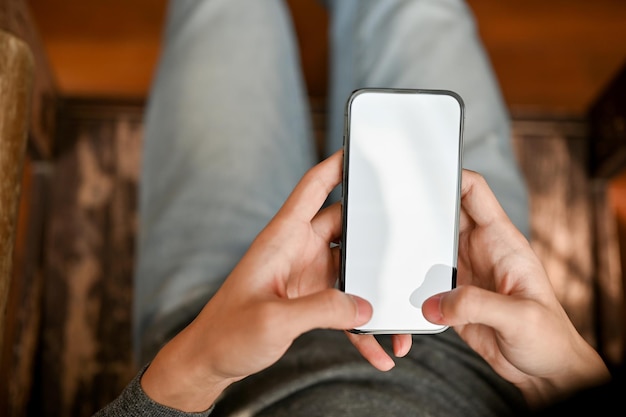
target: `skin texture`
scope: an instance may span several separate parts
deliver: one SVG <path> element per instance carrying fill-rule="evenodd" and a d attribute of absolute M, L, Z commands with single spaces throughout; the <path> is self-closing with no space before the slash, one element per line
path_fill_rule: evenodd
<path fill-rule="evenodd" d="M 609 380 L 608 370 L 598 354 L 577 332 L 557 299 L 545 270 L 526 239 L 509 220 L 483 178 L 475 172 L 463 171 L 458 266 L 458 287 L 451 291 L 431 297 L 423 306 L 424 317 L 435 323 L 449 325 L 503 377 L 517 386 L 532 407 L 539 407 L 562 398 L 582 388 Z"/>
<path fill-rule="evenodd" d="M 348 329 L 364 324 L 371 318 L 372 308 L 367 301 L 334 289 L 339 267 L 339 250 L 329 245 L 341 236 L 341 208 L 338 203 L 319 211 L 330 192 L 341 181 L 343 153 L 339 151 L 307 172 L 278 213 L 258 236 L 219 290 L 194 321 L 160 351 L 143 376 L 142 386 L 147 395 L 157 402 L 185 411 L 205 411 L 229 384 L 268 367 L 279 359 L 298 336 L 314 328 Z M 384 371 L 394 367 L 393 360 L 371 335 L 349 335 L 350 339 L 361 353 L 377 368 Z M 409 351 L 412 342 L 409 335 L 394 336 L 394 354 L 400 357 Z"/>
<path fill-rule="evenodd" d="M 208 409 L 224 389 L 234 382 L 269 367 L 280 358 L 299 335 L 316 328 L 349 329 L 366 323 L 372 316 L 372 306 L 365 300 L 344 293 L 334 288 L 339 266 L 339 251 L 331 246 L 341 236 L 341 207 L 337 204 L 319 210 L 330 192 L 341 180 L 343 153 L 339 151 L 307 172 L 278 213 L 258 236 L 219 290 L 193 322 L 167 344 L 157 355 L 144 374 L 141 383 L 146 394 L 159 403 L 184 411 L 202 411 Z M 431 297 L 423 306 L 425 316 L 434 323 L 450 325 L 502 376 L 519 387 L 531 405 L 539 406 L 586 386 L 607 380 L 608 371 L 598 355 L 576 331 L 556 298 L 545 271 L 525 239 L 510 222 L 480 175 L 465 170 L 463 174 L 458 274 L 459 288 Z M 395 363 L 371 335 L 345 333 L 370 364 L 383 371 L 391 369 Z M 394 356 L 404 356 L 411 348 L 411 335 L 395 335 L 393 340 Z"/>

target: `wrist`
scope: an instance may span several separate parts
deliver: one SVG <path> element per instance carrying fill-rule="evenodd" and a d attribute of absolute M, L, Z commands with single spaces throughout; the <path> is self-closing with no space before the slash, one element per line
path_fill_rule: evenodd
<path fill-rule="evenodd" d="M 203 357 L 198 360 L 194 360 L 195 356 L 185 349 L 180 339 L 175 338 L 162 348 L 148 367 L 141 378 L 141 386 L 145 394 L 154 401 L 168 407 L 185 412 L 202 412 L 208 410 L 215 402 L 221 394 L 234 381 L 211 373 L 208 366 L 203 361 Z"/>
<path fill-rule="evenodd" d="M 580 341 L 568 359 L 567 363 L 556 375 L 539 378 L 532 383 L 530 387 L 522 388 L 525 397 L 531 408 L 536 409 L 561 401 L 578 392 L 593 387 L 608 383 L 611 379 L 611 375 L 606 365 L 598 353 L 580 336 Z"/>

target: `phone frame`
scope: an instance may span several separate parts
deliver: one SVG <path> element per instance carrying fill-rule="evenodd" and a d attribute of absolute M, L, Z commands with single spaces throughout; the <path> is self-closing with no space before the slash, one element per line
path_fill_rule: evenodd
<path fill-rule="evenodd" d="M 366 93 L 421 94 L 438 95 L 446 95 L 456 99 L 459 104 L 460 113 L 458 143 L 458 166 L 455 215 L 454 222 L 454 232 L 452 248 L 452 273 L 450 290 L 457 286 L 457 268 L 461 189 L 464 123 L 465 115 L 465 105 L 460 95 L 450 90 L 436 89 L 381 88 L 362 88 L 354 91 L 350 96 L 345 106 L 343 148 L 344 149 L 341 199 L 342 207 L 342 236 L 340 246 L 340 265 L 339 288 L 345 292 L 346 280 L 345 273 L 346 269 L 347 227 L 348 199 L 350 166 L 349 166 L 351 115 L 352 104 L 359 95 Z M 449 326 L 440 326 L 432 330 L 426 329 L 383 329 L 373 330 L 349 329 L 351 333 L 360 334 L 433 334 L 440 333 L 446 330 Z"/>

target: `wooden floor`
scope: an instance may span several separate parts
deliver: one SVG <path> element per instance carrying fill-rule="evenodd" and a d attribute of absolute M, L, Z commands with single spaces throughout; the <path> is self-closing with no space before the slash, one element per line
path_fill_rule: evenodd
<path fill-rule="evenodd" d="M 505 99 L 512 113 L 557 114 L 578 117 L 584 116 L 592 104 L 626 62 L 626 5 L 623 0 L 527 0 L 522 2 L 495 0 L 467 0 L 475 15 L 478 27 L 500 82 Z M 29 0 L 60 89 L 65 94 L 71 96 L 146 97 L 159 52 L 167 0 L 94 0 L 87 2 L 79 0 Z M 315 97 L 324 97 L 327 85 L 327 36 L 328 16 L 317 0 L 288 0 L 298 34 L 303 67 L 310 94 Z M 619 183 L 615 186 L 611 202 L 620 216 L 619 221 L 625 226 L 626 196 Z"/>
<path fill-rule="evenodd" d="M 52 173 L 47 173 L 50 189 L 45 257 L 44 299 L 40 356 L 30 406 L 30 415 L 63 416 L 88 416 L 117 396 L 137 369 L 132 359 L 130 337 L 134 244 L 137 227 L 136 198 L 139 160 L 142 140 L 141 105 L 79 101 L 68 102 L 62 117 L 65 145 Z M 513 123 L 513 141 L 531 196 L 531 244 L 546 267 L 558 296 L 577 329 L 610 363 L 621 361 L 624 348 L 624 321 L 619 319 L 623 306 L 621 277 L 613 275 L 613 280 L 601 288 L 615 288 L 611 295 L 597 292 L 600 280 L 596 257 L 595 183 L 586 175 L 585 164 L 587 156 L 587 124 L 580 120 L 516 119 Z M 318 105 L 316 117 L 318 130 L 324 124 L 324 108 Z"/>
<path fill-rule="evenodd" d="M 622 0 L 526 0 L 522 2 L 497 0 L 469 0 L 468 4 L 473 8 L 480 31 L 501 83 L 507 103 L 514 109 L 549 111 L 582 114 L 609 80 L 626 61 L 626 3 Z M 160 39 L 166 4 L 166 0 L 29 0 L 62 91 L 69 95 L 144 96 L 149 86 L 160 45 Z M 326 84 L 326 37 L 327 17 L 318 0 L 288 0 L 300 38 L 303 66 L 312 96 L 324 95 Z"/>
<path fill-rule="evenodd" d="M 134 372 L 129 341 L 132 263 L 136 228 L 136 192 L 142 135 L 142 102 L 147 92 L 158 55 L 166 2 L 162 0 L 29 0 L 62 96 L 81 98 L 68 101 L 59 119 L 62 145 L 53 166 L 36 164 L 29 168 L 36 184 L 46 182 L 50 193 L 46 208 L 49 213 L 44 251 L 46 269 L 40 355 L 31 400 L 31 415 L 86 416 L 115 397 Z M 469 0 L 514 119 L 512 139 L 531 193 L 532 245 L 545 263 L 560 298 L 578 329 L 610 361 L 622 361 L 625 324 L 622 319 L 623 293 L 621 265 L 597 260 L 597 253 L 619 254 L 623 249 L 614 246 L 613 212 L 617 212 L 618 229 L 626 237 L 626 176 L 618 176 L 609 183 L 609 199 L 603 194 L 607 184 L 594 181 L 586 173 L 588 130 L 586 112 L 626 60 L 626 3 L 622 0 L 528 0 L 521 2 L 497 0 Z M 324 109 L 319 100 L 326 92 L 327 79 L 326 14 L 316 0 L 289 0 L 300 42 L 303 67 L 314 106 L 317 129 L 324 123 Z M 597 212 L 607 223 L 596 223 Z"/>
<path fill-rule="evenodd" d="M 505 99 L 512 112 L 561 114 L 578 117 L 584 115 L 609 82 L 626 63 L 626 3 L 622 0 L 527 0 L 522 2 L 495 0 L 467 0 L 475 15 L 478 27 L 500 82 Z M 168 0 L 94 0 L 87 2 L 79 0 L 29 0 L 61 92 L 70 96 L 97 97 L 144 97 L 149 88 L 161 43 L 161 36 Z M 287 0 L 298 32 L 302 63 L 310 94 L 315 97 L 324 97 L 327 85 L 327 35 L 328 15 L 317 0 Z M 612 202 L 626 208 L 626 198 L 615 192 Z"/>

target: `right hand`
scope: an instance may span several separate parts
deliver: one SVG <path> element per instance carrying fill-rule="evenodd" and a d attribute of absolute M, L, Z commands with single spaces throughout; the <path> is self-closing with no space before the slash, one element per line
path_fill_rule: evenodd
<path fill-rule="evenodd" d="M 433 323 L 452 326 L 463 339 L 492 366 L 497 373 L 520 389 L 531 407 L 538 407 L 547 404 L 585 387 L 604 382 L 610 378 L 607 368 L 598 354 L 577 331 L 559 302 L 543 266 L 525 238 L 509 220 L 482 176 L 474 172 L 464 170 L 462 180 L 458 265 L 458 287 L 448 292 L 432 296 L 423 305 L 424 316 Z"/>

